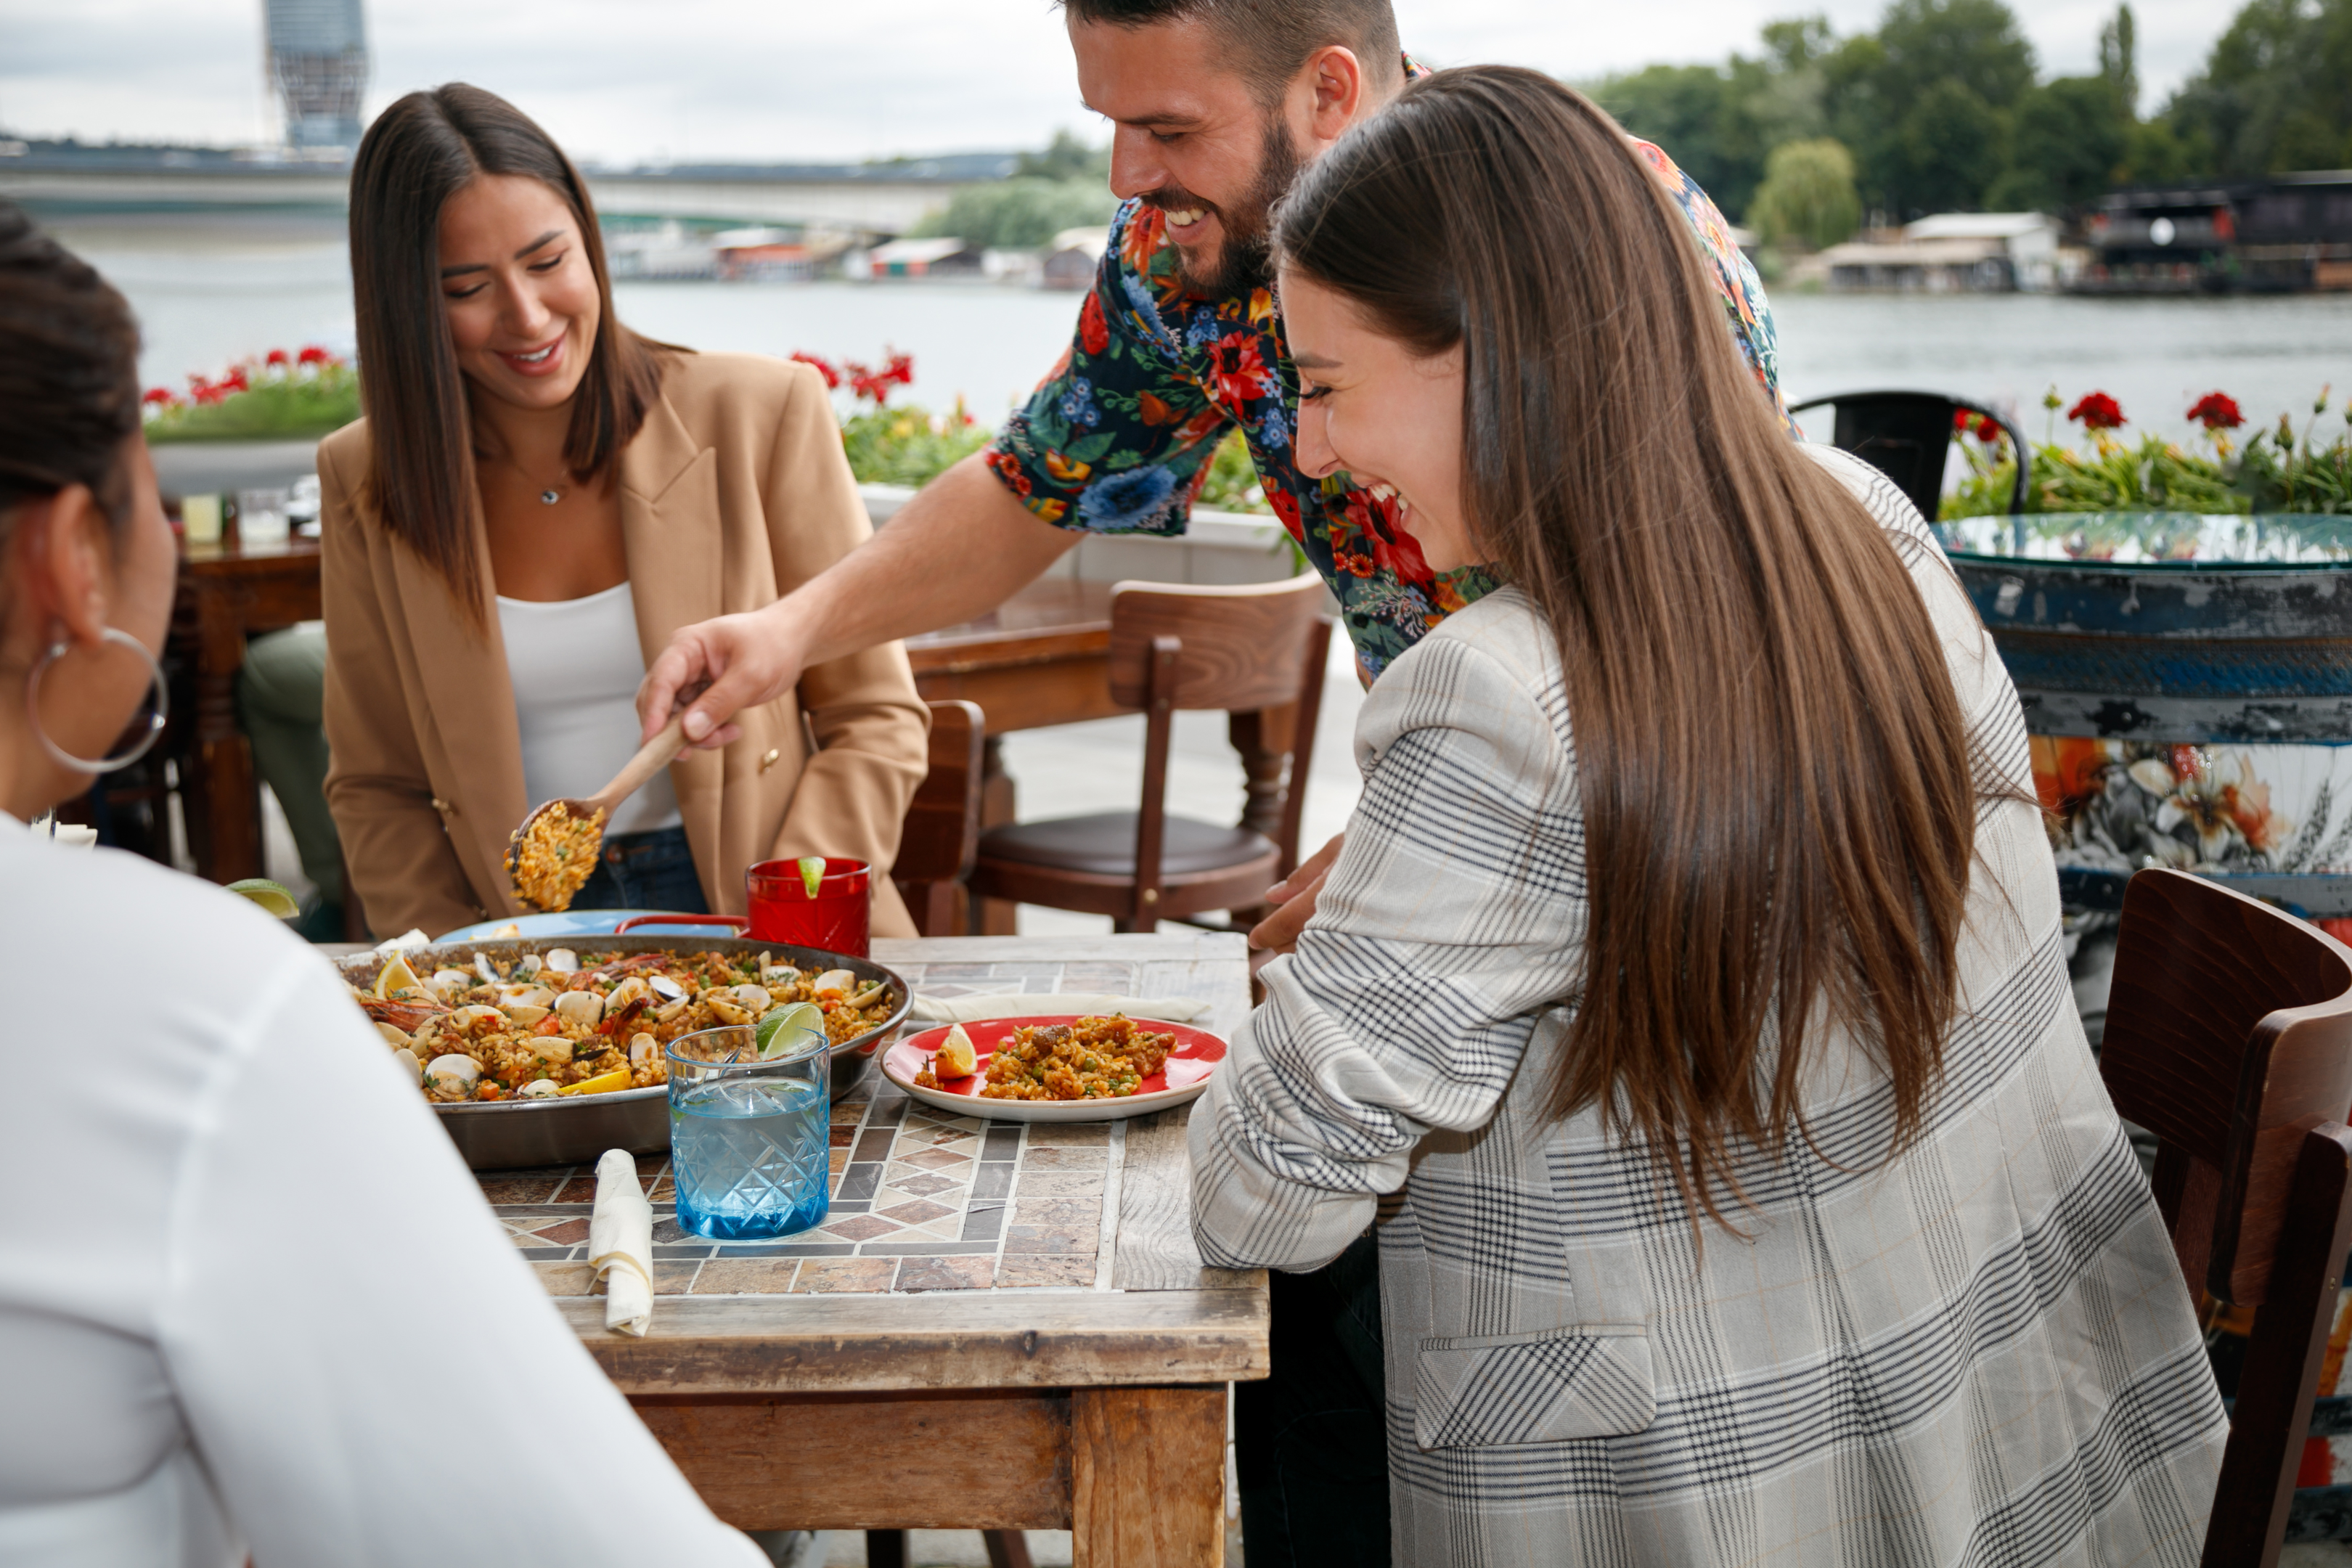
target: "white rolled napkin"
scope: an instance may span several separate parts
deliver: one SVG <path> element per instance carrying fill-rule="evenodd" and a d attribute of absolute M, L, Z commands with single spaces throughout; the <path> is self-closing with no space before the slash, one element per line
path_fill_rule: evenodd
<path fill-rule="evenodd" d="M 597 1278 L 606 1282 L 606 1328 L 642 1337 L 649 1325 L 653 1304 L 651 1245 L 652 1210 L 638 1179 L 635 1158 L 625 1151 L 607 1150 L 596 1166 L 597 1193 L 591 1221 L 589 1262 Z"/>
<path fill-rule="evenodd" d="M 959 996 L 950 998 L 917 995 L 910 1005 L 911 1017 L 930 1024 L 962 1023 L 1006 1017 L 1047 1015 L 1124 1015 L 1130 1016 L 1189 1024 L 1206 1014 L 1211 1005 L 1199 999 L 1181 997 L 1139 998 L 1106 994 L 1037 994 L 1012 993 Z"/>

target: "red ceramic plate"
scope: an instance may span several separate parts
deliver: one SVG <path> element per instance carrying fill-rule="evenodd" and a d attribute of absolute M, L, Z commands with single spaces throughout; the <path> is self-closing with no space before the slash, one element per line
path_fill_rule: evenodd
<path fill-rule="evenodd" d="M 1187 1104 L 1204 1091 L 1210 1076 L 1225 1057 L 1228 1045 L 1218 1036 L 1188 1026 L 1138 1017 L 1132 1021 L 1157 1033 L 1173 1034 L 1179 1042 L 1160 1071 L 1144 1079 L 1134 1096 L 1064 1101 L 985 1099 L 980 1096 L 987 1065 L 997 1045 L 1024 1026 L 1075 1024 L 1077 1016 L 1054 1015 L 985 1020 L 963 1025 L 979 1058 L 978 1070 L 968 1079 L 945 1080 L 938 1089 L 919 1087 L 912 1080 L 930 1062 L 950 1026 L 937 1026 L 902 1038 L 889 1048 L 880 1064 L 886 1077 L 919 1101 L 961 1114 L 1007 1121 L 1096 1121 L 1128 1118 Z"/>

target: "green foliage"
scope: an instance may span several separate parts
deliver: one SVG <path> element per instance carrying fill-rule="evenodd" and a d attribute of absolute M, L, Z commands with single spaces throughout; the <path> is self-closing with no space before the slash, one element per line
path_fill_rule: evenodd
<path fill-rule="evenodd" d="M 247 390 L 236 391 L 211 402 L 174 402 L 161 407 L 146 420 L 145 430 L 149 443 L 296 439 L 323 437 L 359 417 L 362 411 L 357 372 L 348 364 L 328 363 L 302 374 L 257 379 Z"/>
<path fill-rule="evenodd" d="M 1108 224 L 1117 204 L 1102 179 L 1087 176 L 1052 179 L 1018 175 L 992 184 L 968 187 L 957 193 L 944 208 L 925 217 L 912 232 L 916 237 L 956 237 L 986 248 L 1032 249 L 1044 246 L 1063 229 Z"/>
<path fill-rule="evenodd" d="M 1767 241 L 1780 243 L 1794 240 L 1817 249 L 1849 237 L 1860 221 L 1860 200 L 1855 189 L 1853 160 L 1843 145 L 1833 139 L 1821 138 L 1776 146 L 1767 160 L 1765 179 L 1748 210 L 1748 221 Z"/>
<path fill-rule="evenodd" d="M 2126 156 L 2130 127 L 2122 108 L 2121 91 L 2113 77 L 2102 75 L 2058 79 L 2028 90 L 2013 112 L 2009 168 L 1988 187 L 1985 202 L 1993 210 L 2054 210 L 2093 203 L 2108 188 L 2115 172 Z"/>
<path fill-rule="evenodd" d="M 2236 442 L 2224 431 L 2209 430 L 2197 450 L 2149 433 L 2134 444 L 2095 430 L 2088 452 L 2051 442 L 2032 445 L 2026 510 L 2032 513 L 2173 511 L 2221 515 L 2296 513 L 2352 516 L 2352 420 L 2320 430 L 2328 398 L 2325 391 L 2299 431 L 2291 416 L 2282 416 L 2276 426 Z M 1969 471 L 1939 511 L 1944 519 L 2006 514 L 2011 495 L 2014 459 L 2007 438 L 1989 447 L 1964 433 L 1955 433 Z"/>
<path fill-rule="evenodd" d="M 2088 454 L 2053 444 L 2033 447 L 2026 507 L 2030 513 L 2168 510 L 2216 514 L 2245 513 L 2252 510 L 2249 498 L 2231 489 L 2229 472 L 2221 459 L 2189 451 L 2151 433 L 2135 447 L 2101 435 Z M 1946 519 L 2008 513 L 2014 469 L 2004 440 L 1999 458 L 1988 458 L 1972 441 L 1962 441 L 1972 471 L 1944 502 L 1940 513 Z"/>
<path fill-rule="evenodd" d="M 1265 514 L 1272 513 L 1240 429 L 1236 426 L 1219 443 L 1209 465 L 1207 474 L 1195 498 L 1195 505 L 1207 509 Z"/>
<path fill-rule="evenodd" d="M 857 482 L 919 487 L 952 465 L 989 444 L 992 432 L 971 419 L 960 406 L 950 415 L 935 416 L 915 405 L 879 406 L 855 414 L 842 424 L 845 449 Z"/>
<path fill-rule="evenodd" d="M 1084 178 L 1100 184 L 1108 181 L 1110 146 L 1091 147 L 1066 128 L 1057 131 L 1048 147 L 1039 153 L 1020 154 L 1013 174 L 1015 177 L 1034 177 L 1057 181 Z"/>
<path fill-rule="evenodd" d="M 2352 160 L 2352 0 L 2249 0 L 2215 45 L 2203 71 L 2186 84 L 2163 114 L 2177 140 L 2191 150 L 2194 174 L 2235 178 L 2302 169 L 2337 167 Z"/>

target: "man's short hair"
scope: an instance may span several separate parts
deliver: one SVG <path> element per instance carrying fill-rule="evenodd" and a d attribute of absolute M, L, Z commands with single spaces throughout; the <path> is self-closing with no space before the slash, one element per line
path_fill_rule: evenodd
<path fill-rule="evenodd" d="M 1081 22 L 1136 28 L 1172 20 L 1197 19 L 1206 23 L 1232 50 L 1236 69 L 1248 80 L 1261 103 L 1270 105 L 1278 100 L 1312 52 L 1337 44 L 1353 51 L 1374 83 L 1391 85 L 1402 75 L 1401 44 L 1391 0 L 1062 0 L 1069 13 Z"/>

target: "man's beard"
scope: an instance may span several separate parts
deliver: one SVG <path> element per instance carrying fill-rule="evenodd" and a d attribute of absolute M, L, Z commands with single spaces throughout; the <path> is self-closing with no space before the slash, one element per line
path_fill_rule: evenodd
<path fill-rule="evenodd" d="M 1274 114 L 1265 122 L 1260 163 L 1249 185 L 1230 207 L 1212 204 L 1177 185 L 1165 185 L 1140 197 L 1144 205 L 1163 211 L 1200 208 L 1217 216 L 1223 235 L 1215 260 L 1208 270 L 1200 270 L 1181 247 L 1178 248 L 1180 279 L 1192 292 L 1211 298 L 1233 297 L 1272 284 L 1271 209 L 1287 192 L 1304 164 L 1281 118 Z"/>

